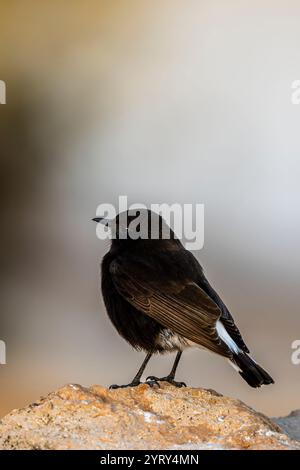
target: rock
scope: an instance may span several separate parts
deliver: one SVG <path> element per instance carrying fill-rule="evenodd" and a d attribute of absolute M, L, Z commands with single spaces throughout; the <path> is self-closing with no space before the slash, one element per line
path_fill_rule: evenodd
<path fill-rule="evenodd" d="M 179 449 L 300 449 L 300 445 L 281 432 L 279 426 L 263 415 L 256 412 L 241 402 L 221 395 L 211 390 L 187 388 L 178 389 L 166 384 L 154 389 L 144 384 L 136 388 L 111 390 L 98 386 L 87 388 L 77 385 L 68 385 L 24 409 L 14 410 L 0 421 L 0 449 Z"/>
<path fill-rule="evenodd" d="M 273 421 L 279 425 L 287 435 L 293 439 L 298 440 L 300 441 L 300 410 L 296 410 L 291 412 L 288 416 L 284 417 L 277 418 L 273 418 Z"/>

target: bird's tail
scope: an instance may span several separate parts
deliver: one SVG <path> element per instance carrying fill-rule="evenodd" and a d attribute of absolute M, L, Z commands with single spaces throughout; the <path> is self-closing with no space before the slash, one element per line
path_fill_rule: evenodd
<path fill-rule="evenodd" d="M 274 381 L 270 375 L 249 356 L 245 352 L 240 351 L 233 355 L 233 359 L 232 361 L 233 365 L 237 366 L 239 373 L 248 384 L 252 387 L 256 388 L 262 385 L 266 385 L 274 383 Z"/>

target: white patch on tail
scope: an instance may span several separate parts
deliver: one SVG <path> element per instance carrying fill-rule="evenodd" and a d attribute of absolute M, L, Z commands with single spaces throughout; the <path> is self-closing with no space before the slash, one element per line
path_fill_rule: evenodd
<path fill-rule="evenodd" d="M 229 364 L 238 372 L 241 372 L 241 370 L 235 363 L 228 359 Z"/>
<path fill-rule="evenodd" d="M 231 351 L 237 354 L 241 351 L 240 350 L 225 328 L 223 324 L 219 319 L 216 324 L 216 326 L 217 332 L 219 336 L 225 343 L 229 348 Z"/>

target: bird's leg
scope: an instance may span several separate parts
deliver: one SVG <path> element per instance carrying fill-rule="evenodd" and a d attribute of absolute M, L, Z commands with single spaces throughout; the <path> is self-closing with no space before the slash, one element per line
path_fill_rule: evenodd
<path fill-rule="evenodd" d="M 128 387 L 132 387 L 140 385 L 141 383 L 140 379 L 146 367 L 146 366 L 150 359 L 153 353 L 149 352 L 145 358 L 142 364 L 132 382 L 126 385 L 120 385 L 114 384 L 109 387 L 111 389 L 124 388 Z M 150 380 L 146 382 L 149 386 L 151 386 L 155 385 L 159 386 L 158 382 L 155 380 Z"/>
<path fill-rule="evenodd" d="M 179 362 L 183 351 L 179 351 L 176 356 L 173 366 L 169 375 L 165 377 L 159 378 L 152 376 L 147 377 L 146 381 L 155 382 L 164 381 L 169 383 L 177 387 L 182 387 L 187 385 L 183 382 L 178 382 L 173 379 L 175 379 L 175 375 L 177 368 Z"/>

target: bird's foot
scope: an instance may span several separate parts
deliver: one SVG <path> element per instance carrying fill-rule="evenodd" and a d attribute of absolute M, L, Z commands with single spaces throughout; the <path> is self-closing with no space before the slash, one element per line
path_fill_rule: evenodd
<path fill-rule="evenodd" d="M 120 385 L 114 384 L 109 387 L 110 390 L 115 389 L 124 388 L 135 387 L 140 385 L 144 383 L 143 382 L 135 380 L 134 379 L 131 383 L 124 385 Z M 151 380 L 147 380 L 145 383 L 151 387 L 158 386 L 156 387 L 160 387 L 160 386 L 157 380 L 153 379 L 154 380 L 149 379 Z"/>
<path fill-rule="evenodd" d="M 126 388 L 131 387 L 135 387 L 141 384 L 141 382 L 139 381 L 132 381 L 132 382 L 128 384 L 122 385 L 113 384 L 110 386 L 109 387 L 110 390 L 113 389 Z"/>
<path fill-rule="evenodd" d="M 183 382 L 175 381 L 173 377 L 172 376 L 168 376 L 160 378 L 153 376 L 148 376 L 146 380 L 146 383 L 151 382 L 153 382 L 152 381 L 157 383 L 162 382 L 166 382 L 176 387 L 180 388 L 182 387 L 186 387 L 186 386 L 185 382 Z"/>

